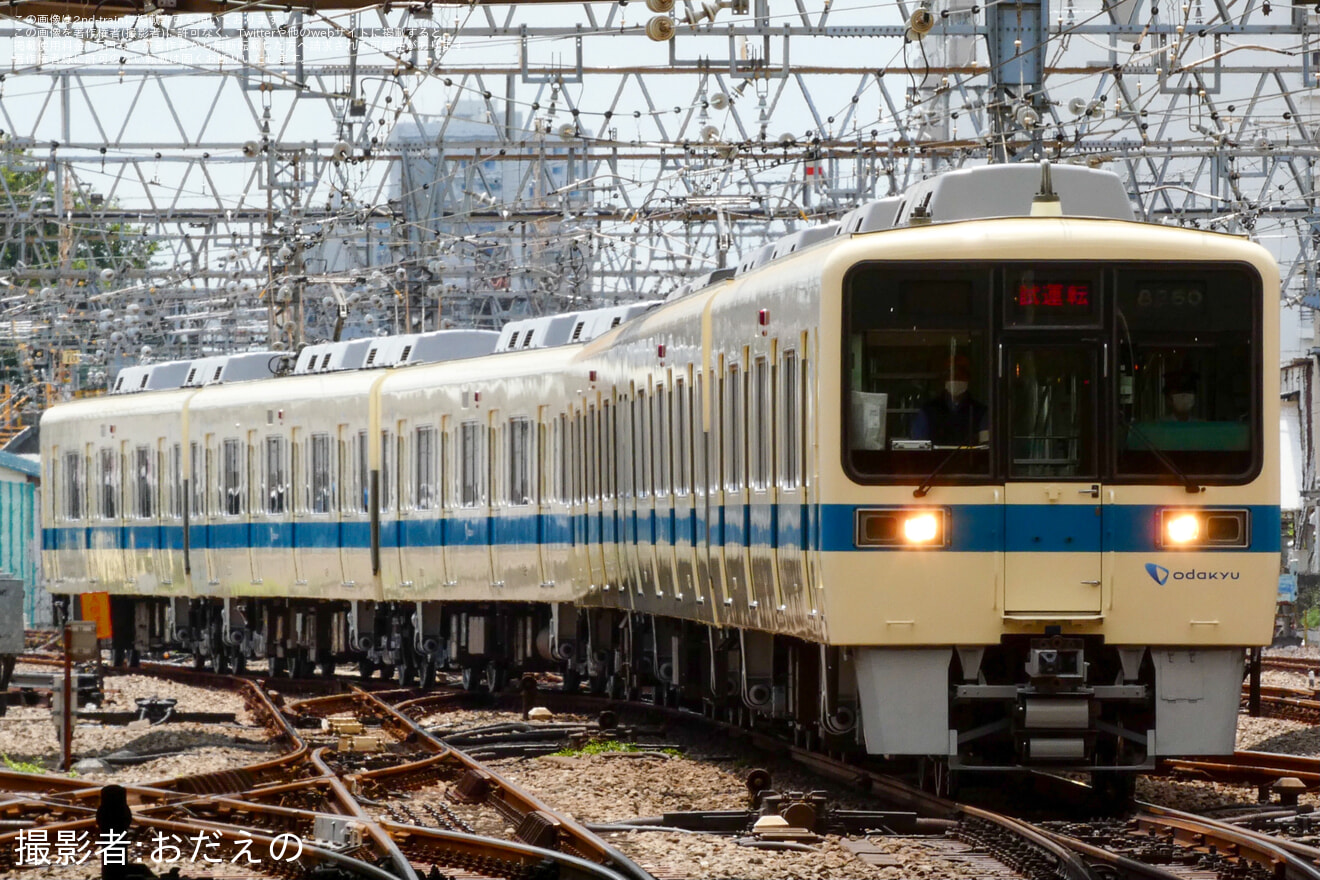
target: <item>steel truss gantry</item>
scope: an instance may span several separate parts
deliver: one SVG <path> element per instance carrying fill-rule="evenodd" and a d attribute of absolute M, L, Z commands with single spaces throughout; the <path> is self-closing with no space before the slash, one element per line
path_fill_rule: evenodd
<path fill-rule="evenodd" d="M 13 242 L 0 269 L 10 330 L 34 348 L 79 349 L 83 381 L 128 360 L 257 345 L 289 347 L 334 333 L 342 312 L 347 333 L 429 329 L 444 323 L 496 326 L 509 316 L 661 295 L 772 238 L 898 190 L 936 170 L 1041 157 L 1117 170 L 1147 219 L 1254 235 L 1283 260 L 1287 301 L 1317 305 L 1314 260 L 1320 224 L 1314 184 L 1320 105 L 1311 101 L 1320 49 L 1313 9 L 1252 0 L 945 1 L 850 5 L 839 0 L 726 0 L 632 3 L 380 6 L 353 13 L 258 4 L 213 17 L 144 8 L 135 20 L 66 21 L 35 18 L 73 9 L 18 1 L 0 32 L 0 125 L 4 130 L 0 218 Z"/>

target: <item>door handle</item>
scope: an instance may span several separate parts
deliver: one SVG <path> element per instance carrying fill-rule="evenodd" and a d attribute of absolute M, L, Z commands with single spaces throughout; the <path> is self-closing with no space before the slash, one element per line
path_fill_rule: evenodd
<path fill-rule="evenodd" d="M 1101 584 L 1101 580 L 1084 580 L 1079 583 L 1086 585 L 1097 586 Z"/>
<path fill-rule="evenodd" d="M 1100 498 L 1100 487 L 1098 484 L 1094 484 L 1086 489 L 1082 489 L 1078 490 L 1078 494 L 1088 495 L 1093 498 Z"/>

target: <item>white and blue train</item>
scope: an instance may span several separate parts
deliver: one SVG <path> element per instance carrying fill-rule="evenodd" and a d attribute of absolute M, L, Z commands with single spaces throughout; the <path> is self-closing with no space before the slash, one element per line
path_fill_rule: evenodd
<path fill-rule="evenodd" d="M 262 657 L 298 675 L 348 659 L 411 680 L 453 668 L 472 686 L 500 687 L 511 672 L 558 669 L 569 686 L 618 693 L 651 687 L 659 698 L 788 730 L 800 741 L 933 758 L 932 767 L 1001 769 L 1042 763 L 1103 771 L 1148 768 L 1159 756 L 1231 753 L 1245 648 L 1270 640 L 1279 557 L 1278 447 L 1264 433 L 1277 419 L 1278 269 L 1266 251 L 1241 237 L 1137 222 L 1118 178 L 1085 169 L 1014 164 L 950 173 L 764 248 L 662 302 L 518 322 L 499 334 L 458 331 L 311 346 L 286 370 L 271 352 L 124 370 L 112 395 L 54 406 L 42 420 L 45 568 L 53 593 L 109 592 L 120 656 L 180 642 L 220 669 Z"/>

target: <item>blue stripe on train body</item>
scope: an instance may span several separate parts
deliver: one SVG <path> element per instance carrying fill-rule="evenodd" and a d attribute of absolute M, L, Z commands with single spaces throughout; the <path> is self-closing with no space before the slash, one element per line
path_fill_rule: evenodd
<path fill-rule="evenodd" d="M 1074 505 L 950 505 L 949 552 L 1113 552 L 1128 553 L 1168 551 L 1156 541 L 1159 505 L 1103 505 Z M 684 542 L 695 536 L 700 544 L 709 521 L 711 545 L 742 544 L 752 547 L 778 546 L 832 552 L 903 552 L 903 546 L 857 548 L 854 544 L 854 515 L 864 504 L 733 505 L 707 513 L 662 511 L 619 512 L 619 536 L 628 543 L 654 536 L 666 547 L 677 537 Z M 601 524 L 602 514 L 520 513 L 507 516 L 472 515 L 381 521 L 380 531 L 382 547 L 475 547 L 520 545 L 565 546 L 584 534 L 595 544 L 602 534 L 615 535 L 614 526 Z M 370 545 L 370 525 L 367 521 L 261 520 L 191 525 L 191 550 L 328 548 L 367 549 Z M 182 525 L 157 525 L 59 527 L 42 529 L 43 549 L 63 552 L 165 549 L 182 550 Z M 1260 505 L 1250 506 L 1251 545 L 1244 548 L 1215 548 L 1216 552 L 1280 552 L 1280 507 Z"/>

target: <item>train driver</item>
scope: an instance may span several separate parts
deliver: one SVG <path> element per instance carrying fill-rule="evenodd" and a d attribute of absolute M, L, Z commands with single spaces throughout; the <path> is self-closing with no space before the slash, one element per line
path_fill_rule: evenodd
<path fill-rule="evenodd" d="M 971 362 L 967 356 L 959 354 L 951 358 L 944 387 L 940 394 L 926 402 L 916 414 L 913 425 L 913 439 L 930 440 L 933 446 L 965 446 L 986 444 L 989 440 L 988 407 L 970 394 Z"/>
<path fill-rule="evenodd" d="M 1185 371 L 1171 371 L 1165 375 L 1163 386 L 1165 401 L 1166 421 L 1177 421 L 1184 422 L 1194 420 L 1194 415 L 1198 377 L 1196 372 Z"/>

